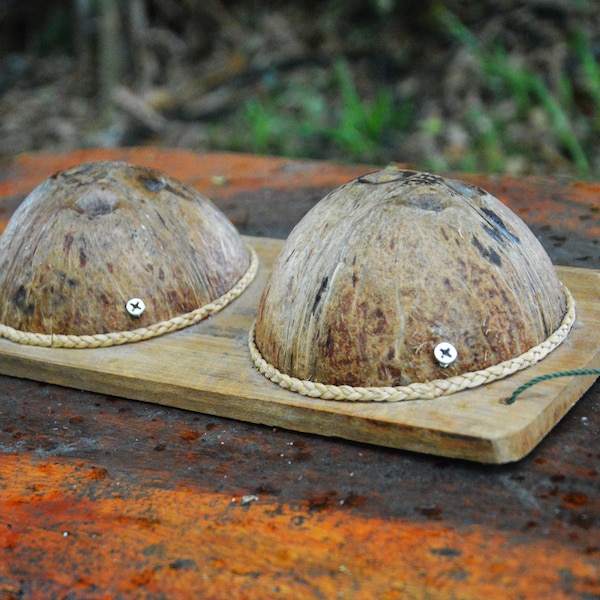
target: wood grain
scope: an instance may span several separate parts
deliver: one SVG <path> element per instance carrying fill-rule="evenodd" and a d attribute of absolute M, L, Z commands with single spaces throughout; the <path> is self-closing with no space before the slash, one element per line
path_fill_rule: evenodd
<path fill-rule="evenodd" d="M 536 366 L 493 384 L 432 401 L 415 401 L 393 404 L 353 404 L 309 399 L 281 389 L 258 373 L 251 364 L 247 347 L 247 332 L 256 314 L 256 308 L 274 259 L 282 247 L 282 241 L 247 237 L 247 241 L 258 251 L 261 261 L 259 275 L 246 292 L 224 311 L 193 327 L 152 340 L 118 347 L 78 350 L 28 347 L 0 339 L 0 372 L 6 374 L 252 422 L 386 446 L 488 463 L 504 463 L 518 460 L 530 452 L 593 383 L 593 376 L 554 379 L 531 388 L 510 407 L 502 402 L 521 384 L 538 375 L 566 369 L 600 367 L 600 271 L 562 267 L 557 268 L 559 276 L 571 291 L 577 303 L 578 321 L 568 338 L 558 349 Z"/>

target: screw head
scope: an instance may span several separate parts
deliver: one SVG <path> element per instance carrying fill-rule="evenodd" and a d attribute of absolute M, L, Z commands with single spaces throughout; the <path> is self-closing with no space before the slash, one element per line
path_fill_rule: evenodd
<path fill-rule="evenodd" d="M 128 300 L 126 304 L 126 309 L 129 314 L 134 317 L 140 317 L 145 309 L 145 305 L 143 301 L 139 298 L 133 298 Z"/>
<path fill-rule="evenodd" d="M 453 345 L 448 342 L 442 342 L 437 345 L 434 349 L 434 356 L 437 361 L 442 368 L 446 367 L 456 360 L 458 353 L 456 349 Z"/>

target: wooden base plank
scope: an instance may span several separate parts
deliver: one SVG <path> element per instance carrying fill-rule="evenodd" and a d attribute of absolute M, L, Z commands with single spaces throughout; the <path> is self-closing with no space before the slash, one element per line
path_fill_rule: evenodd
<path fill-rule="evenodd" d="M 247 346 L 248 331 L 256 313 L 256 307 L 273 262 L 283 243 L 279 240 L 248 237 L 247 241 L 257 249 L 261 262 L 258 277 L 242 296 L 221 312 L 190 328 L 140 343 L 107 348 L 76 350 L 22 346 L 0 338 L 0 372 L 4 374 L 176 407 L 240 420 L 397 448 L 488 463 L 504 463 L 519 460 L 533 449 L 593 383 L 595 376 L 557 378 L 530 388 L 511 406 L 503 402 L 518 386 L 539 375 L 567 369 L 598 368 L 600 364 L 600 271 L 558 266 L 559 276 L 571 291 L 577 303 L 577 322 L 567 340 L 540 364 L 498 382 L 438 399 L 387 404 L 363 403 L 343 403 L 307 398 L 279 388 L 256 371 L 251 363 Z"/>

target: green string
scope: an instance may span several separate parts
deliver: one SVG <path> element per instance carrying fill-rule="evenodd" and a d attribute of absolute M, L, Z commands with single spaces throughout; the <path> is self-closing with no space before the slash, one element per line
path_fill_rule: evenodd
<path fill-rule="evenodd" d="M 560 377 L 568 376 L 587 375 L 600 375 L 600 369 L 578 369 L 574 370 L 561 371 L 544 375 L 537 377 L 518 387 L 506 401 L 505 403 L 509 405 L 514 403 L 517 397 L 524 391 L 536 384 L 544 381 Z"/>

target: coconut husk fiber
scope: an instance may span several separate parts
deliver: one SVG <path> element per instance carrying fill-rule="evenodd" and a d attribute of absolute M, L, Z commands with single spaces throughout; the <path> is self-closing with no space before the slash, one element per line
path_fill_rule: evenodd
<path fill-rule="evenodd" d="M 235 228 L 209 200 L 191 188 L 161 172 L 120 162 L 104 161 L 76 166 L 53 175 L 32 191 L 18 208 L 0 239 L 0 321 L 7 330 L 43 336 L 87 336 L 142 329 L 191 313 L 223 297 L 248 273 L 253 257 Z M 140 298 L 146 306 L 142 314 L 133 317 L 125 308 L 131 298 Z"/>
<path fill-rule="evenodd" d="M 518 357 L 545 340 L 560 326 L 567 310 L 567 296 L 543 247 L 522 220 L 492 195 L 477 187 L 428 173 L 388 169 L 350 181 L 321 200 L 293 230 L 276 262 L 260 302 L 254 340 L 262 359 L 281 373 L 300 380 L 340 386 L 401 386 L 447 378 L 484 369 Z M 440 342 L 453 344 L 458 357 L 445 367 L 435 358 L 434 349 Z"/>

